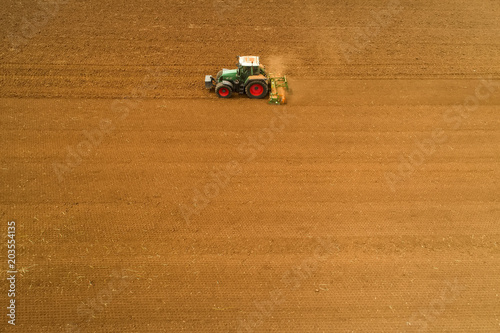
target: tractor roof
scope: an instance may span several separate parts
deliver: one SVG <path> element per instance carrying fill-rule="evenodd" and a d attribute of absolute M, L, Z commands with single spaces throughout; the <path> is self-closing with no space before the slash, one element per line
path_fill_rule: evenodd
<path fill-rule="evenodd" d="M 241 66 L 259 66 L 259 57 L 257 56 L 240 56 L 239 58 L 239 62 Z"/>

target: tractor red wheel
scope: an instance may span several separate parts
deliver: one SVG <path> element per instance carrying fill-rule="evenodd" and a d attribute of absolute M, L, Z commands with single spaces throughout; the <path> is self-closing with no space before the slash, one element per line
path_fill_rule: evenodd
<path fill-rule="evenodd" d="M 248 84 L 246 88 L 246 93 L 249 98 L 260 99 L 264 98 L 267 95 L 268 91 L 268 84 L 262 81 L 256 81 Z"/>
<path fill-rule="evenodd" d="M 229 94 L 229 89 L 226 87 L 221 87 L 218 91 L 219 95 L 221 95 L 223 97 L 227 97 Z"/>
<path fill-rule="evenodd" d="M 251 95 L 254 96 L 259 96 L 263 93 L 264 89 L 261 84 L 253 84 L 249 90 Z"/>
<path fill-rule="evenodd" d="M 230 98 L 232 94 L 232 88 L 228 86 L 223 84 L 224 83 L 221 83 L 217 84 L 215 91 L 219 98 Z"/>

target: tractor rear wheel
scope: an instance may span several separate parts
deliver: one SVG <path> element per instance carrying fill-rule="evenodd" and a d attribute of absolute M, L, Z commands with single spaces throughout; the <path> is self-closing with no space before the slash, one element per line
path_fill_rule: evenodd
<path fill-rule="evenodd" d="M 229 98 L 231 97 L 233 92 L 231 87 L 222 83 L 218 83 L 216 86 L 215 91 L 218 97 L 223 98 Z"/>
<path fill-rule="evenodd" d="M 246 93 L 249 98 L 258 99 L 266 98 L 265 97 L 268 92 L 268 85 L 263 81 L 257 80 L 259 81 L 250 82 L 246 87 Z"/>

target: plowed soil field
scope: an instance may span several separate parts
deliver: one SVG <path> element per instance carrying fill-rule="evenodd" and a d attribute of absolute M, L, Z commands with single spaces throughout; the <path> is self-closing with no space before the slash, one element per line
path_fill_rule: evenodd
<path fill-rule="evenodd" d="M 392 1 L 367 0 L 345 1 L 310 0 L 74 1 L 36 2 L 5 0 L 0 24 L 3 40 L 0 50 L 0 197 L 2 272 L 0 331 L 5 332 L 443 332 L 500 332 L 500 2 L 494 0 Z M 252 100 L 243 95 L 223 100 L 204 88 L 204 75 L 215 75 L 221 68 L 236 68 L 236 55 L 258 55 L 269 71 L 288 75 L 291 89 L 287 106 L 268 105 L 265 100 Z M 9 296 L 8 231 L 9 221 L 15 221 L 15 297 Z M 7 316 L 11 299 L 15 299 L 15 321 Z"/>

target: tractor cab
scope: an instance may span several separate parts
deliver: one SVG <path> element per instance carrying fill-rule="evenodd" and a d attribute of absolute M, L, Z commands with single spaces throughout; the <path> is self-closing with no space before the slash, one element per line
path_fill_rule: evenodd
<path fill-rule="evenodd" d="M 246 80 L 249 76 L 256 75 L 260 74 L 260 68 L 259 57 L 255 56 L 240 56 L 239 59 L 238 67 L 239 75 L 242 81 L 246 81 Z"/>

